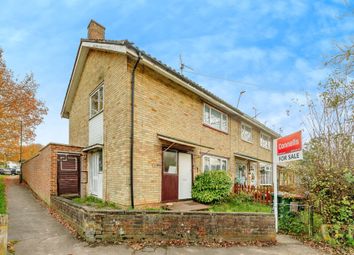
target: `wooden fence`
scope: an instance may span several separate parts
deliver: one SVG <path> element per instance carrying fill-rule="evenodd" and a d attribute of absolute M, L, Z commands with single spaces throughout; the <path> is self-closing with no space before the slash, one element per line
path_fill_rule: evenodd
<path fill-rule="evenodd" d="M 273 187 L 269 186 L 257 186 L 242 184 L 234 184 L 234 193 L 239 194 L 240 192 L 244 192 L 252 195 L 253 196 L 255 201 L 265 204 L 271 204 L 272 202 L 272 198 L 271 194 L 273 191 Z"/>

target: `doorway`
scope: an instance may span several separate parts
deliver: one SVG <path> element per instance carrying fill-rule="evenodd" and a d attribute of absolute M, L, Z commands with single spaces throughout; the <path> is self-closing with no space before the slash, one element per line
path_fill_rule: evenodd
<path fill-rule="evenodd" d="M 102 150 L 98 150 L 100 151 L 91 152 L 89 155 L 89 192 L 90 194 L 99 198 L 103 198 L 102 193 L 103 195 L 103 171 Z"/>
<path fill-rule="evenodd" d="M 163 152 L 163 156 L 162 179 L 162 201 L 174 201 L 191 198 L 192 184 L 192 155 L 188 153 L 180 152 L 176 150 L 168 150 Z"/>
<path fill-rule="evenodd" d="M 61 154 L 57 154 L 57 183 L 58 187 L 57 189 L 58 195 L 69 194 L 73 194 L 77 195 L 80 194 L 80 155 L 78 155 L 59 153 Z"/>

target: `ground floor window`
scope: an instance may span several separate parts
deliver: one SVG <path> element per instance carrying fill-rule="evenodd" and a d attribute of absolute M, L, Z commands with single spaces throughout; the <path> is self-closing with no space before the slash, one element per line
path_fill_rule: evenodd
<path fill-rule="evenodd" d="M 218 170 L 226 170 L 227 168 L 227 159 L 224 158 L 207 155 L 204 155 L 203 158 L 203 170 L 204 172 Z"/>
<path fill-rule="evenodd" d="M 272 165 L 267 163 L 260 163 L 260 178 L 261 176 L 260 184 L 263 185 L 272 185 Z"/>

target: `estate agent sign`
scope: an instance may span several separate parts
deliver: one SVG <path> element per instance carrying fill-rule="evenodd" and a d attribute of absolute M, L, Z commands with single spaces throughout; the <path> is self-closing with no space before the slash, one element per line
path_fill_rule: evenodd
<path fill-rule="evenodd" d="M 278 179 L 277 170 L 277 163 L 287 162 L 297 160 L 303 159 L 302 144 L 302 135 L 301 131 L 299 131 L 294 133 L 287 136 L 276 139 L 273 140 L 273 174 L 274 200 L 273 204 L 274 208 L 275 223 L 276 233 L 278 230 L 278 185 L 277 177 Z"/>
<path fill-rule="evenodd" d="M 276 146 L 277 154 L 276 161 L 279 162 L 285 162 L 303 159 L 302 146 L 302 138 L 301 131 L 289 135 L 278 139 L 276 140 L 277 148 Z"/>

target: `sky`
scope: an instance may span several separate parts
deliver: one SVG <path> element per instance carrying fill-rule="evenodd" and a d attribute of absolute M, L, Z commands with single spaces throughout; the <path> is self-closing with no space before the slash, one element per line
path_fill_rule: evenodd
<path fill-rule="evenodd" d="M 92 18 L 106 27 L 106 39 L 120 40 L 127 39 L 142 49 L 175 69 L 179 69 L 181 54 L 184 64 L 194 69 L 185 69 L 184 74 L 229 103 L 236 106 L 240 92 L 245 91 L 240 100 L 239 109 L 260 121 L 283 135 L 302 129 L 304 115 L 296 105 L 306 103 L 306 94 L 316 95 L 319 82 L 326 80 L 331 71 L 323 63 L 336 52 L 336 46 L 353 42 L 354 28 L 353 16 L 347 14 L 351 12 L 342 0 L 313 1 L 303 0 L 209 0 L 162 1 L 158 0 L 100 1 L 79 0 L 49 1 L 30 1 L 0 0 L 0 44 L 8 67 L 13 70 L 17 78 L 22 79 L 26 73 L 32 72 L 39 85 L 38 98 L 45 102 L 50 111 L 36 131 L 36 142 L 44 145 L 50 142 L 68 143 L 68 120 L 60 118 L 60 112 L 76 55 L 80 38 L 87 38 L 87 25 Z"/>

